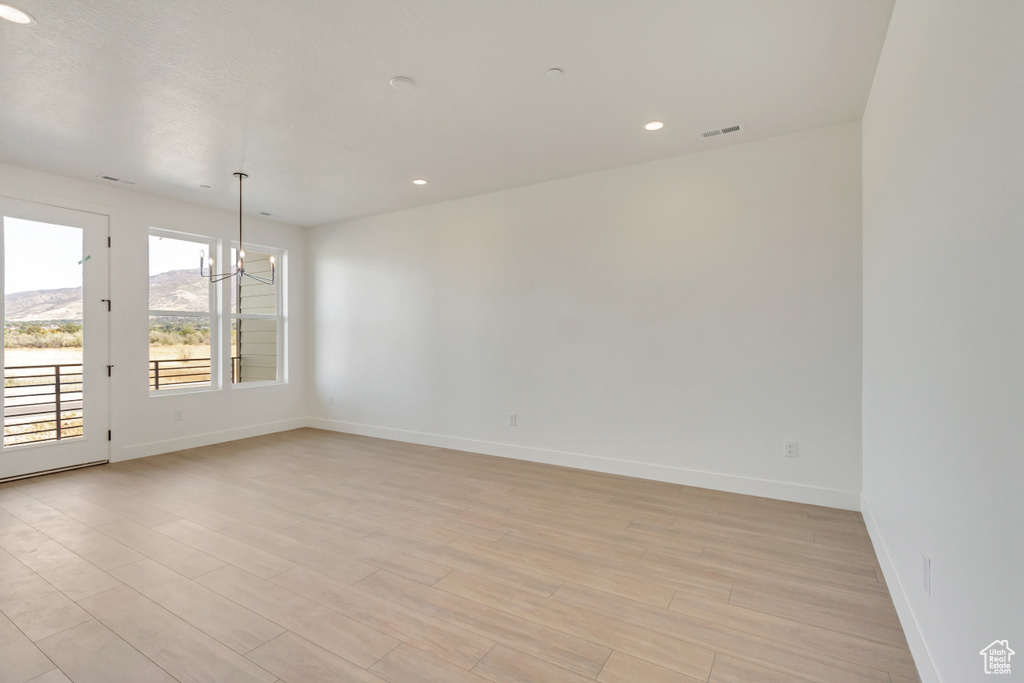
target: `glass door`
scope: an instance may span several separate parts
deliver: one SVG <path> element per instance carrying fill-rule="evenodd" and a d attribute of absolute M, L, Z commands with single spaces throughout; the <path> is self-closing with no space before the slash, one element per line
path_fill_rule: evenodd
<path fill-rule="evenodd" d="M 0 197 L 0 284 L 2 291 L 4 388 L 2 402 L 4 426 L 0 458 L 0 480 L 106 461 L 109 453 L 108 307 L 108 218 L 102 215 Z"/>

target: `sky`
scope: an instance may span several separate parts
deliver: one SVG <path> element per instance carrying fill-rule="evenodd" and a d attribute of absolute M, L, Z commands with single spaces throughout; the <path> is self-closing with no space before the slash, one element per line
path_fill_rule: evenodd
<path fill-rule="evenodd" d="M 42 223 L 20 219 L 5 217 L 3 221 L 4 229 L 4 294 L 35 290 L 77 287 L 82 285 L 82 265 L 78 263 L 82 258 L 82 229 Z"/>
<path fill-rule="evenodd" d="M 9 217 L 3 218 L 4 275 L 4 295 L 27 291 L 79 287 L 82 283 L 82 231 L 78 228 L 44 223 Z M 205 250 L 209 259 L 210 246 L 184 240 L 151 236 L 149 254 L 150 275 L 181 269 L 194 269 L 198 272 L 200 251 Z"/>
<path fill-rule="evenodd" d="M 209 245 L 189 241 L 151 235 L 149 247 L 149 272 L 150 276 L 174 270 L 195 269 L 198 276 L 200 252 L 204 251 L 208 262 L 211 250 Z"/>

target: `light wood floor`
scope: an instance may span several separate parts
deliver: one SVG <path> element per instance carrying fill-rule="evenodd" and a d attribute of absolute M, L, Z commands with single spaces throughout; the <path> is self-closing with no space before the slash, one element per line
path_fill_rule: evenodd
<path fill-rule="evenodd" d="M 538 681 L 792 683 L 811 681 L 904 683 L 919 680 L 860 514 L 307 429 L 0 485 L 0 682 L 288 681 L 294 683 L 353 681 Z"/>

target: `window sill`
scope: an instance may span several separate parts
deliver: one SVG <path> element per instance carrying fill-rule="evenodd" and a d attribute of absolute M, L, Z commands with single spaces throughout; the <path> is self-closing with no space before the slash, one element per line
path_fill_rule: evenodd
<path fill-rule="evenodd" d="M 263 381 L 243 382 L 230 384 L 232 389 L 258 388 L 288 385 L 288 381 L 272 380 L 265 380 Z"/>
<path fill-rule="evenodd" d="M 212 386 L 203 386 L 201 387 L 162 388 L 157 390 L 150 389 L 148 393 L 150 398 L 154 398 L 162 396 L 179 396 L 185 394 L 189 394 L 208 393 L 220 390 Z"/>

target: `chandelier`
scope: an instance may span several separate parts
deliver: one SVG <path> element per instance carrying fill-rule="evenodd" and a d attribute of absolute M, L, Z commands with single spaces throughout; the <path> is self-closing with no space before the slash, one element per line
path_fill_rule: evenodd
<path fill-rule="evenodd" d="M 243 220 L 242 207 L 242 181 L 249 176 L 241 172 L 236 172 L 232 174 L 239 179 L 239 209 L 238 220 L 239 224 L 238 257 L 233 270 L 223 273 L 214 273 L 214 259 L 210 257 L 208 270 L 206 266 L 205 251 L 200 252 L 200 275 L 213 283 L 219 282 L 229 278 L 237 276 L 240 284 L 244 276 L 262 283 L 270 285 L 274 284 L 276 269 L 276 260 L 274 255 L 270 255 L 269 260 L 271 268 L 270 278 L 246 272 L 245 267 L 245 254 L 242 237 L 242 224 Z"/>

